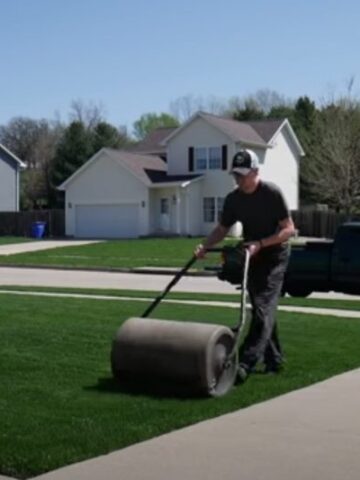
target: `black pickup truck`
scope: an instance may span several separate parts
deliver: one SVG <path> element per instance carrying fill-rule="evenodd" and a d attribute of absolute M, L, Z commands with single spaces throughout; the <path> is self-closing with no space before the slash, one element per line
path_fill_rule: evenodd
<path fill-rule="evenodd" d="M 360 294 L 360 222 L 351 222 L 341 225 L 338 229 L 334 240 L 324 241 L 312 241 L 300 246 L 292 246 L 289 263 L 283 286 L 283 293 L 287 293 L 292 296 L 298 296 L 305 297 L 314 291 L 335 291 L 353 294 Z"/>

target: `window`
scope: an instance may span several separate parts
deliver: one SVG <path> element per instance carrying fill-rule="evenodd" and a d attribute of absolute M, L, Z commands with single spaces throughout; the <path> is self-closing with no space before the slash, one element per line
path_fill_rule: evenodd
<path fill-rule="evenodd" d="M 194 150 L 195 170 L 208 170 L 206 169 L 217 170 L 222 169 L 222 151 L 221 147 L 195 147 Z"/>
<path fill-rule="evenodd" d="M 195 165 L 195 169 L 198 170 L 206 170 L 207 166 L 207 148 L 195 148 L 194 151 Z"/>
<path fill-rule="evenodd" d="M 203 216 L 204 222 L 209 223 L 213 223 L 220 220 L 224 202 L 224 197 L 204 197 L 203 202 Z M 216 212 L 216 217 L 215 215 Z"/>
<path fill-rule="evenodd" d="M 208 223 L 212 223 L 214 222 L 215 212 L 215 201 L 214 197 L 204 197 L 203 202 L 203 214 L 204 222 Z"/>
<path fill-rule="evenodd" d="M 221 169 L 222 165 L 222 161 L 221 148 L 219 147 L 211 147 L 207 150 L 209 150 L 209 169 Z"/>

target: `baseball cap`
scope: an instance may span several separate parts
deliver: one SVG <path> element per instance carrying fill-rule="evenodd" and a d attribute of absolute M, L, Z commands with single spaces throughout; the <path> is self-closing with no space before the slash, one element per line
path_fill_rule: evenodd
<path fill-rule="evenodd" d="M 233 158 L 232 163 L 231 173 L 237 173 L 241 175 L 246 175 L 252 170 L 259 168 L 259 160 L 257 154 L 251 150 L 247 149 L 244 149 L 239 151 L 235 154 Z"/>

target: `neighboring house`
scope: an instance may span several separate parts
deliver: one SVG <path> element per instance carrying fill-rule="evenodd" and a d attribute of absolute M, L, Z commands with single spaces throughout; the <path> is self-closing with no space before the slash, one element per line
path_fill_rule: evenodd
<path fill-rule="evenodd" d="M 19 210 L 20 186 L 20 171 L 26 168 L 26 165 L 4 146 L 0 144 L 0 211 L 5 212 L 13 212 Z"/>
<path fill-rule="evenodd" d="M 150 148 L 146 147 L 139 153 L 103 148 L 58 188 L 65 191 L 66 205 L 66 234 L 76 237 L 111 238 L 130 238 L 149 235 L 206 235 L 217 223 L 226 194 L 236 186 L 229 172 L 233 155 L 241 148 L 252 148 L 260 157 L 262 179 L 274 182 L 282 189 L 291 209 L 298 209 L 299 179 L 299 161 L 304 152 L 288 120 L 270 120 L 242 122 L 199 112 L 182 125 L 164 135 L 164 132 L 153 133 L 153 138 L 161 138 L 160 145 L 152 142 Z M 137 147 L 143 147 L 145 142 L 141 142 Z M 164 157 L 165 152 L 167 163 L 160 156 Z"/>

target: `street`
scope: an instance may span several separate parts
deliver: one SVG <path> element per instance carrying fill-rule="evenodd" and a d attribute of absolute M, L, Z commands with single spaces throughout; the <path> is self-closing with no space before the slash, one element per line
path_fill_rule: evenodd
<path fill-rule="evenodd" d="M 163 290 L 173 277 L 169 275 L 130 273 L 123 273 L 77 270 L 65 270 L 55 269 L 33 268 L 0 267 L 0 285 L 30 286 L 81 288 L 114 289 L 141 290 L 148 290 L 159 291 Z M 235 293 L 236 291 L 235 287 L 229 283 L 220 281 L 215 277 L 184 276 L 172 290 L 180 292 Z M 308 298 L 340 299 L 359 300 L 360 296 L 349 295 L 333 292 L 318 292 L 313 294 Z"/>

